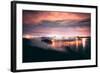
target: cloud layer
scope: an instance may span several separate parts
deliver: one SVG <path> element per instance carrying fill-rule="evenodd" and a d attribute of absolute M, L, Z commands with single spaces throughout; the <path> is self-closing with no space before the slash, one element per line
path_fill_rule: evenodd
<path fill-rule="evenodd" d="M 74 13 L 70 12 L 58 12 L 42 11 L 30 11 L 24 10 L 23 13 L 23 33 L 24 35 L 29 34 L 33 35 L 34 36 L 38 35 L 41 36 L 51 35 L 55 34 L 69 36 L 90 36 L 90 25 L 91 19 L 90 21 L 91 15 L 88 13 L 78 13 L 72 12 Z"/>

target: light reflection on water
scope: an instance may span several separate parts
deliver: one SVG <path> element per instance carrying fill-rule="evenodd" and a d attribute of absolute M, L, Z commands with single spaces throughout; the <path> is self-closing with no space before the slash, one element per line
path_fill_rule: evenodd
<path fill-rule="evenodd" d="M 86 42 L 87 38 L 83 38 L 82 41 L 82 45 L 84 49 L 86 45 Z"/>
<path fill-rule="evenodd" d="M 52 39 L 52 44 L 50 45 L 54 48 L 63 48 L 67 46 L 68 47 L 73 47 L 77 49 L 79 49 L 79 47 L 82 47 L 83 49 L 87 46 L 86 45 L 87 38 L 83 38 L 79 39 L 77 38 L 74 40 L 58 40 Z"/>

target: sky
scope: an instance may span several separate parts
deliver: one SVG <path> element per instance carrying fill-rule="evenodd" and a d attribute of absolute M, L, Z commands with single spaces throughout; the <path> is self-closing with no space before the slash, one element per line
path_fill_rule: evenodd
<path fill-rule="evenodd" d="M 76 12 L 64 12 L 58 11 L 60 12 L 54 11 L 35 11 L 23 10 L 23 36 L 27 35 L 36 36 L 67 36 L 65 37 L 69 36 L 67 37 L 80 36 L 90 36 L 91 19 L 91 14 L 89 13 L 84 13 L 80 12 L 82 13 Z"/>

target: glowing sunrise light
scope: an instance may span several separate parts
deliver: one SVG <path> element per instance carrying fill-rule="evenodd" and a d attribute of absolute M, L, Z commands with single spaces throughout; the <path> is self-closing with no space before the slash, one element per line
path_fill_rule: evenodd
<path fill-rule="evenodd" d="M 55 39 L 62 39 L 62 36 L 55 36 Z"/>
<path fill-rule="evenodd" d="M 47 36 L 52 37 L 54 38 L 52 39 L 62 39 L 64 37 L 61 35 L 56 34 L 52 34 Z"/>
<path fill-rule="evenodd" d="M 29 39 L 33 38 L 33 36 L 29 35 L 25 35 L 22 37 Z"/>

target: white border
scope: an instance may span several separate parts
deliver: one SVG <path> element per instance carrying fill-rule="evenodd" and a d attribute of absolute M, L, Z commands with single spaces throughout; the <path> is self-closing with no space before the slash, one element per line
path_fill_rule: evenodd
<path fill-rule="evenodd" d="M 67 67 L 80 66 L 95 65 L 96 65 L 95 58 L 96 60 L 96 41 L 94 40 L 96 40 L 95 36 L 96 38 L 96 32 L 95 34 L 96 30 L 95 32 L 96 25 L 95 22 L 96 24 L 95 18 L 96 20 L 95 12 L 96 14 L 96 10 L 92 8 L 89 8 L 75 7 L 55 6 L 39 5 L 33 5 L 29 4 L 31 5 L 25 4 L 17 4 L 16 9 L 17 13 L 16 11 L 17 15 L 16 16 L 17 18 L 16 22 L 17 30 L 16 28 L 17 34 L 17 42 L 16 40 L 17 46 L 16 50 L 17 54 L 17 59 L 16 57 L 17 61 L 16 60 L 17 64 L 17 70 L 30 69 L 34 69 L 45 68 L 60 67 Z M 59 11 L 74 12 L 78 12 L 91 13 L 91 60 L 80 60 L 76 61 L 78 60 L 68 61 L 64 61 L 48 62 L 37 62 L 33 63 L 35 62 L 29 63 L 22 63 L 22 12 L 23 8 L 25 10 L 36 10 L 51 11 Z"/>

